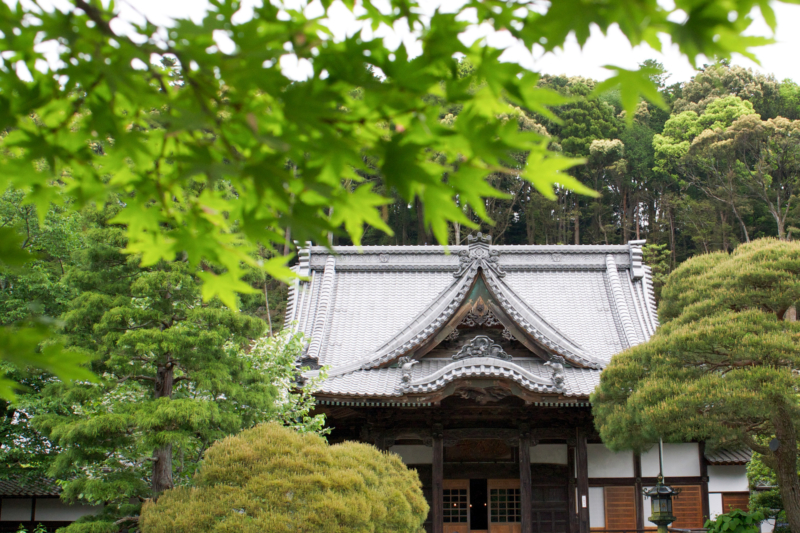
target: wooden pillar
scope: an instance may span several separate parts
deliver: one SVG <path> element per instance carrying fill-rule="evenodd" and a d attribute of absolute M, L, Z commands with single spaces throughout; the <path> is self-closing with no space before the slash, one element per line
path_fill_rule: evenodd
<path fill-rule="evenodd" d="M 441 426 L 434 426 L 433 433 L 433 454 L 432 477 L 432 501 L 433 533 L 443 533 L 443 431 Z"/>
<path fill-rule="evenodd" d="M 705 442 L 700 442 L 698 447 L 699 451 L 700 472 L 701 480 L 701 502 L 703 518 L 704 521 L 708 520 L 710 516 L 708 483 L 709 479 L 708 472 L 708 464 L 705 455 Z"/>
<path fill-rule="evenodd" d="M 575 459 L 576 455 L 576 442 L 572 438 L 568 443 L 568 505 L 569 533 L 578 533 L 578 507 L 576 489 L 576 463 Z"/>
<path fill-rule="evenodd" d="M 644 530 L 644 511 L 643 488 L 642 481 L 641 454 L 638 452 L 634 452 L 634 474 L 635 500 L 636 526 L 637 530 Z"/>
<path fill-rule="evenodd" d="M 590 529 L 589 527 L 588 474 L 588 463 L 587 440 L 585 429 L 577 428 L 577 435 L 576 457 L 577 473 L 577 477 L 578 521 L 578 529 L 579 533 L 589 533 Z"/>
<path fill-rule="evenodd" d="M 522 533 L 533 533 L 532 496 L 531 471 L 530 450 L 532 442 L 529 426 L 520 426 L 519 443 L 520 494 L 521 504 Z"/>

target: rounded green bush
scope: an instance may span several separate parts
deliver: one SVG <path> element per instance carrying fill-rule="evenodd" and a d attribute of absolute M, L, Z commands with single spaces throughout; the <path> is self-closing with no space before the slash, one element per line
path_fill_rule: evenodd
<path fill-rule="evenodd" d="M 149 502 L 143 507 L 140 522 L 142 533 L 185 533 L 208 532 L 225 533 L 304 532 L 327 533 L 339 532 L 412 533 L 420 531 L 429 510 L 416 472 L 408 469 L 396 455 L 382 452 L 369 445 L 351 442 L 331 446 L 316 434 L 301 434 L 275 423 L 264 424 L 218 442 L 208 450 L 196 479 L 196 488 L 181 487 L 163 493 L 156 502 Z"/>

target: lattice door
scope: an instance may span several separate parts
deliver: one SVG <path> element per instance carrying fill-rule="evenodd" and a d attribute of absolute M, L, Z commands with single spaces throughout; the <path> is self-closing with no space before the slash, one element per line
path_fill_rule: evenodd
<path fill-rule="evenodd" d="M 521 516 L 522 506 L 520 490 L 520 482 L 517 478 L 512 480 L 488 480 L 489 504 L 489 533 L 521 533 Z"/>
<path fill-rule="evenodd" d="M 443 480 L 443 533 L 469 533 L 469 480 Z"/>

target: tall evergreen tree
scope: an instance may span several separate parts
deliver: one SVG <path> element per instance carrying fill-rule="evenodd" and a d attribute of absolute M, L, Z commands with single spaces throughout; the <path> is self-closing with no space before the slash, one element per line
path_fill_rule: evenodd
<path fill-rule="evenodd" d="M 669 278 L 662 292 L 659 314 L 663 325 L 649 341 L 617 355 L 602 374 L 600 384 L 592 398 L 595 422 L 604 442 L 613 449 L 629 448 L 642 449 L 661 438 L 668 441 L 705 441 L 710 448 L 746 446 L 761 454 L 763 462 L 774 469 L 791 530 L 800 532 L 800 481 L 797 470 L 800 411 L 797 395 L 800 378 L 795 372 L 800 366 L 800 325 L 794 314 L 800 298 L 800 243 L 763 239 L 739 246 L 731 255 L 721 252 L 699 256 L 682 264 Z M 776 439 L 771 447 L 764 444 Z"/>
<path fill-rule="evenodd" d="M 125 233 L 122 228 L 106 225 L 103 213 L 86 236 L 86 247 L 78 255 L 75 268 L 68 274 L 69 283 L 80 291 L 63 316 L 65 342 L 71 349 L 91 355 L 93 371 L 102 379 L 97 384 L 53 382 L 45 386 L 34 409 L 33 425 L 61 451 L 53 460 L 47 473 L 63 482 L 63 499 L 106 504 L 103 513 L 70 526 L 70 531 L 116 531 L 120 517 L 129 516 L 135 521 L 140 502 L 178 484 L 187 484 L 206 449 L 215 441 L 266 420 L 282 417 L 280 403 L 286 404 L 286 376 L 292 373 L 303 342 L 287 333 L 275 340 L 252 342 L 264 333 L 266 324 L 260 319 L 232 310 L 217 301 L 203 302 L 196 271 L 185 261 L 163 262 L 141 269 L 138 257 L 124 253 Z"/>

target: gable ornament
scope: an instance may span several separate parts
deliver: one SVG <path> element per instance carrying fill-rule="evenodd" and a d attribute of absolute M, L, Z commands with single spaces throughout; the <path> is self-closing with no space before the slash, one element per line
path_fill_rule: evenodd
<path fill-rule="evenodd" d="M 551 368 L 552 376 L 552 380 L 557 389 L 563 390 L 565 376 L 565 372 L 564 368 L 565 360 L 562 356 L 556 355 L 551 355 L 550 360 L 543 365 Z"/>
<path fill-rule="evenodd" d="M 507 360 L 511 360 L 511 356 L 505 352 L 501 346 L 493 342 L 492 339 L 484 335 L 477 335 L 461 348 L 457 353 L 452 356 L 452 360 L 459 360 L 477 357 L 489 357 Z"/>
<path fill-rule="evenodd" d="M 455 277 L 460 277 L 469 270 L 481 267 L 492 271 L 501 278 L 506 274 L 500 269 L 499 260 L 499 250 L 491 248 L 491 236 L 478 232 L 475 236 L 471 235 L 468 236 L 468 249 L 459 251 L 459 265 L 458 270 L 454 274 Z"/>
<path fill-rule="evenodd" d="M 420 362 L 408 356 L 398 358 L 398 362 L 401 366 L 402 376 L 402 383 L 406 384 L 410 382 L 412 377 L 412 367 Z"/>
<path fill-rule="evenodd" d="M 480 296 L 466 316 L 462 320 L 460 324 L 470 327 L 476 327 L 480 326 L 485 327 L 491 327 L 501 324 L 493 312 Z"/>

